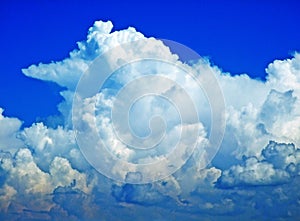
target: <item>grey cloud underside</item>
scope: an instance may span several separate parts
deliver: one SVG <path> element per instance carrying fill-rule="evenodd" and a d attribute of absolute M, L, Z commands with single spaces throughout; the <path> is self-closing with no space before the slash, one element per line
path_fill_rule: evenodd
<path fill-rule="evenodd" d="M 200 220 L 294 220 L 300 216 L 300 113 L 300 54 L 295 53 L 293 58 L 271 63 L 266 70 L 268 75 L 265 82 L 253 79 L 246 75 L 232 76 L 228 73 L 222 73 L 218 67 L 213 66 L 204 58 L 190 66 L 197 72 L 213 71 L 222 88 L 226 102 L 226 132 L 221 148 L 213 161 L 204 169 L 200 169 L 206 157 L 196 152 L 181 169 L 166 179 L 149 184 L 137 185 L 117 183 L 101 175 L 90 166 L 82 155 L 77 146 L 70 118 L 73 94 L 79 78 L 89 65 L 97 56 L 119 44 L 140 39 L 147 39 L 133 28 L 112 32 L 112 23 L 98 21 L 89 30 L 87 40 L 78 43 L 78 49 L 71 52 L 69 57 L 62 61 L 45 64 L 34 65 L 22 70 L 26 76 L 42 80 L 52 81 L 65 88 L 61 93 L 65 100 L 58 106 L 63 124 L 53 128 L 47 126 L 42 123 L 35 123 L 31 127 L 20 129 L 21 120 L 5 117 L 0 108 L 0 220 L 26 220 L 31 219 L 54 220 Z M 178 60 L 177 56 L 171 54 L 170 50 L 161 43 L 154 52 L 163 54 L 169 59 Z M 110 98 L 104 92 L 93 99 L 109 105 Z M 208 131 L 203 121 L 204 127 L 200 138 L 204 145 L 207 140 Z M 129 151 L 121 151 L 122 157 L 129 159 L 133 154 Z M 115 144 L 113 151 L 118 152 L 124 147 Z M 130 72 L 123 76 L 130 78 Z M 202 115 L 208 116 L 207 109 Z M 141 53 L 135 50 L 131 53 Z M 116 79 L 121 82 L 125 79 Z"/>

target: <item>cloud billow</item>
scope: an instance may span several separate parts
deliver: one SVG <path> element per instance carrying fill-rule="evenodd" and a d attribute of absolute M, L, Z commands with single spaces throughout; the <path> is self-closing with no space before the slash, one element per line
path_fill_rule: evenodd
<path fill-rule="evenodd" d="M 221 147 L 212 162 L 206 162 L 206 148 L 209 143 L 210 113 L 204 93 L 186 79 L 179 79 L 193 97 L 201 94 L 201 100 L 195 105 L 201 108 L 198 141 L 201 145 L 181 168 L 171 175 L 161 180 L 151 183 L 139 185 L 120 183 L 109 179 L 97 172 L 86 160 L 77 145 L 72 125 L 71 114 L 73 97 L 80 78 L 98 56 L 121 44 L 141 40 L 152 39 L 156 45 L 156 49 L 133 50 L 128 53 L 128 57 L 145 53 L 156 53 L 171 61 L 179 62 L 179 57 L 160 41 L 146 37 L 132 28 L 112 32 L 113 24 L 109 22 L 97 21 L 89 30 L 86 41 L 78 42 L 78 49 L 71 52 L 69 57 L 61 61 L 44 64 L 33 65 L 21 71 L 28 77 L 54 82 L 63 87 L 61 95 L 64 99 L 58 106 L 63 123 L 54 128 L 48 127 L 43 122 L 35 123 L 29 127 L 21 129 L 21 120 L 4 116 L 3 109 L 0 109 L 0 177 L 0 217 L 4 220 L 30 219 L 34 218 L 41 219 L 95 220 L 99 219 L 108 220 L 199 220 L 199 216 L 205 220 L 235 220 L 239 218 L 243 220 L 283 220 L 294 220 L 299 217 L 300 179 L 300 54 L 296 52 L 291 59 L 273 61 L 266 69 L 266 81 L 255 80 L 245 74 L 233 76 L 214 66 L 204 57 L 187 66 L 197 73 L 212 72 L 218 81 L 225 99 L 226 131 Z M 84 108 L 97 111 L 96 124 L 106 134 L 103 138 L 111 148 L 111 152 L 123 159 L 135 161 L 140 155 L 130 149 L 126 149 L 123 143 L 112 138 L 112 129 L 107 127 L 109 112 L 106 112 L 115 98 L 116 88 L 135 77 L 136 72 L 130 67 L 122 69 L 123 73 L 115 76 L 105 90 L 86 101 Z M 170 139 L 166 144 L 172 143 L 172 139 L 178 135 L 174 129 L 178 122 L 176 112 L 168 105 L 154 106 L 158 101 L 152 98 L 143 100 L 136 108 L 134 114 L 147 110 L 155 114 L 162 113 L 170 117 Z M 141 134 L 147 134 L 147 129 L 135 121 L 136 126 Z M 90 122 L 89 115 L 85 115 L 86 122 Z M 174 73 L 174 70 L 166 69 L 166 72 Z M 145 163 L 150 158 L 144 158 Z M 162 148 L 161 153 L 167 150 Z"/>

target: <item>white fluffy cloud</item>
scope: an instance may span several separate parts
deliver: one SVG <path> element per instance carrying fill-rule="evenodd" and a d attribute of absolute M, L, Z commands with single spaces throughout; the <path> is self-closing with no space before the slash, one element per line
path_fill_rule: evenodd
<path fill-rule="evenodd" d="M 272 141 L 263 149 L 258 158 L 254 156 L 245 158 L 243 159 L 243 163 L 240 165 L 234 165 L 227 170 L 223 171 L 221 176 L 219 182 L 222 187 L 245 186 L 250 185 L 256 186 L 261 185 L 276 185 L 289 182 L 294 176 L 298 176 L 300 171 L 300 149 L 298 149 L 292 144 L 277 143 Z"/>
<path fill-rule="evenodd" d="M 0 110 L 0 150 L 4 151 L 8 151 L 12 153 L 14 153 L 22 146 L 22 142 L 18 139 L 17 138 L 18 133 L 22 123 L 19 119 L 15 118 L 11 118 L 3 116 L 3 111 L 4 111 L 1 107 Z"/>
<path fill-rule="evenodd" d="M 294 58 L 283 60 L 276 60 L 272 63 L 267 66 L 266 71 L 268 75 L 267 76 L 267 84 L 271 86 L 271 87 L 280 91 L 283 91 L 288 89 L 293 90 L 295 90 L 298 96 L 300 92 L 300 68 L 299 64 L 300 60 L 300 55 L 299 53 L 295 53 L 293 57 Z"/>
<path fill-rule="evenodd" d="M 30 127 L 25 129 L 20 133 L 19 138 L 23 141 L 25 145 L 33 151 L 35 160 L 39 167 L 45 171 L 49 171 L 49 166 L 56 156 L 68 158 L 74 167 L 80 170 L 87 168 L 88 166 L 82 155 L 77 147 L 74 134 L 72 130 L 67 130 L 60 126 L 55 129 L 49 128 L 42 123 L 36 123 Z"/>
<path fill-rule="evenodd" d="M 264 212 L 269 217 L 293 220 L 299 213 L 300 204 L 299 199 L 300 148 L 300 68 L 300 55 L 296 52 L 292 58 L 271 63 L 266 70 L 268 75 L 265 82 L 251 78 L 246 75 L 232 76 L 211 65 L 206 59 L 201 59 L 190 67 L 200 75 L 204 72 L 212 72 L 216 76 L 223 91 L 226 103 L 226 114 L 227 126 L 223 143 L 216 157 L 206 169 L 201 168 L 206 164 L 204 152 L 196 152 L 180 170 L 164 180 L 145 185 L 135 185 L 116 183 L 107 179 L 93 170 L 86 161 L 77 146 L 71 124 L 70 116 L 73 97 L 76 86 L 80 78 L 97 56 L 120 44 L 146 38 L 133 28 L 112 32 L 112 22 L 97 21 L 89 30 L 87 40 L 78 43 L 78 49 L 71 52 L 69 57 L 61 61 L 44 64 L 34 65 L 22 70 L 25 75 L 37 79 L 55 82 L 64 88 L 61 94 L 65 100 L 58 106 L 66 123 L 55 128 L 46 127 L 43 123 L 37 123 L 27 128 L 21 129 L 21 120 L 4 117 L 0 108 L 0 148 L 1 152 L 0 189 L 0 217 L 7 219 L 16 219 L 21 213 L 26 218 L 38 217 L 37 211 L 43 211 L 42 219 L 59 219 L 63 217 L 76 220 L 103 218 L 109 220 L 119 220 L 113 213 L 119 211 L 131 218 L 142 217 L 149 207 L 152 213 L 159 211 L 157 215 L 149 215 L 149 219 L 166 220 L 197 220 L 200 214 L 204 219 L 213 220 L 225 219 L 232 220 L 239 216 L 242 220 L 264 219 Z M 96 122 L 106 133 L 106 140 L 114 154 L 120 154 L 121 158 L 134 160 L 135 153 L 110 136 L 113 132 L 110 127 L 104 126 L 110 121 L 100 114 Z M 128 52 L 127 56 L 156 53 L 165 56 L 168 60 L 176 61 L 179 57 L 172 54 L 169 49 L 160 42 L 152 39 L 156 48 L 146 47 Z M 203 98 L 197 105 L 202 108 L 202 121 L 203 125 L 200 138 L 203 150 L 208 145 L 207 137 L 209 133 L 209 110 Z M 105 111 L 114 99 L 114 87 L 92 97 L 97 101 L 97 111 Z M 175 119 L 175 114 L 163 106 L 152 110 L 153 103 L 151 99 L 140 104 L 135 113 L 142 112 L 148 108 L 154 113 L 162 113 Z M 118 75 L 111 81 L 121 85 L 134 78 L 140 67 L 132 66 L 130 70 L 123 69 L 124 73 Z M 178 79 L 194 97 L 202 93 L 187 79 Z M 175 80 L 178 74 L 173 70 L 165 69 Z M 142 131 L 144 119 L 135 124 Z M 111 212 L 109 214 L 101 207 L 107 207 Z M 281 207 L 277 211 L 273 211 L 272 207 Z M 83 203 L 79 205 L 75 203 L 76 199 Z M 33 202 L 26 204 L 29 198 Z M 95 108 L 87 105 L 86 108 Z"/>
<path fill-rule="evenodd" d="M 74 91 L 81 75 L 85 72 L 89 65 L 97 56 L 106 51 L 123 43 L 137 40 L 143 38 L 144 36 L 131 27 L 126 30 L 118 31 L 111 33 L 113 26 L 110 21 L 106 22 L 99 21 L 95 22 L 93 27 L 90 28 L 88 33 L 87 40 L 82 42 L 78 42 L 78 46 L 79 50 L 75 50 L 70 53 L 70 57 L 62 61 L 48 64 L 31 65 L 28 69 L 22 69 L 23 73 L 27 76 L 43 80 L 51 81 L 56 83 L 61 86 L 66 87 L 70 90 Z"/>
<path fill-rule="evenodd" d="M 75 169 L 73 169 L 69 161 L 65 158 L 56 156 L 49 165 L 49 172 L 42 171 L 35 162 L 35 160 L 30 150 L 25 148 L 19 149 L 14 158 L 10 155 L 5 155 L 1 157 L 1 166 L 2 174 L 5 174 L 5 179 L 1 191 L 0 197 L 1 201 L 0 206 L 1 206 L 0 211 L 6 213 L 9 211 L 11 205 L 16 202 L 21 203 L 22 208 L 32 209 L 29 207 L 36 207 L 33 209 L 38 210 L 50 209 L 54 205 L 51 201 L 46 200 L 46 196 L 53 193 L 54 190 L 59 187 L 69 187 L 72 189 L 77 189 L 87 193 L 91 192 L 93 185 L 93 181 L 89 181 L 85 173 L 81 173 Z M 42 197 L 42 204 L 40 205 L 34 205 L 41 200 Z M 29 199 L 30 203 L 26 205 L 26 204 Z M 43 201 L 44 197 L 46 201 Z"/>

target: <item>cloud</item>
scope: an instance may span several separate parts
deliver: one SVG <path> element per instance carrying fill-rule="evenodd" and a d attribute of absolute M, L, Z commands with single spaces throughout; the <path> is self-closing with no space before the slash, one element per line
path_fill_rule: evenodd
<path fill-rule="evenodd" d="M 63 60 L 63 61 L 47 64 L 32 65 L 28 68 L 21 70 L 27 76 L 43 80 L 55 82 L 59 85 L 68 89 L 74 91 L 81 75 L 85 72 L 92 60 L 102 53 L 118 45 L 123 43 L 137 40 L 143 38 L 143 35 L 131 27 L 126 30 L 118 31 L 111 33 L 113 26 L 110 21 L 106 22 L 99 21 L 95 22 L 93 27 L 90 28 L 88 33 L 87 40 L 82 42 L 78 42 L 78 46 L 79 50 L 75 50 L 70 53 L 70 57 Z"/>
<path fill-rule="evenodd" d="M 93 182 L 89 181 L 85 173 L 81 173 L 73 168 L 68 160 L 64 158 L 56 156 L 50 164 L 49 167 L 49 172 L 45 172 L 38 167 L 30 150 L 26 148 L 21 148 L 14 156 L 8 155 L 2 156 L 1 161 L 1 169 L 5 174 L 4 184 L 2 184 L 0 199 L 1 199 L 1 206 L 0 211 L 10 213 L 13 205 L 17 202 L 23 209 L 38 210 L 47 210 L 52 207 L 53 203 L 51 202 L 51 198 L 47 200 L 50 194 L 58 187 L 68 187 L 77 189 L 83 192 L 88 193 L 92 190 Z M 31 202 L 28 204 L 28 200 Z"/>
<path fill-rule="evenodd" d="M 244 157 L 242 164 L 238 165 L 234 165 L 227 170 L 223 171 L 221 176 L 218 181 L 219 185 L 222 187 L 247 186 L 248 185 L 256 186 L 263 185 L 277 185 L 290 182 L 293 177 L 300 175 L 300 149 L 296 148 L 293 144 L 277 143 L 271 140 L 268 145 L 264 148 L 260 154 L 259 159 L 255 156 L 249 157 Z"/>
<path fill-rule="evenodd" d="M 292 59 L 278 60 L 276 60 L 272 63 L 267 66 L 266 71 L 268 75 L 267 76 L 267 84 L 271 86 L 273 88 L 277 90 L 282 91 L 289 89 L 290 90 L 294 90 L 297 95 L 299 96 L 300 90 L 300 69 L 299 65 L 300 59 L 300 54 L 296 51 Z"/>
<path fill-rule="evenodd" d="M 197 78 L 208 72 L 215 75 L 223 91 L 226 104 L 226 129 L 222 146 L 212 162 L 207 161 L 209 141 L 211 113 L 206 96 L 190 79 L 181 77 L 180 73 L 166 64 L 148 63 L 129 65 L 113 75 L 105 85 L 105 89 L 84 101 L 83 108 L 86 113 L 83 119 L 86 124 L 96 125 L 104 134 L 103 139 L 111 152 L 124 160 L 151 162 L 169 151 L 170 144 L 178 139 L 178 112 L 167 102 L 150 98 L 140 100 L 133 109 L 131 120 L 138 135 L 148 135 L 150 130 L 145 125 L 150 117 L 159 115 L 167 120 L 167 138 L 161 147 L 159 154 L 149 149 L 146 156 L 126 147 L 123 143 L 115 139 L 109 112 L 120 88 L 143 74 L 144 65 L 149 65 L 149 70 L 157 74 L 157 70 L 162 70 L 172 79 L 176 80 L 194 100 L 197 108 L 201 109 L 199 126 L 198 147 L 182 168 L 163 180 L 148 184 L 140 185 L 126 184 L 113 181 L 96 172 L 85 159 L 76 142 L 71 119 L 72 102 L 77 83 L 82 75 L 98 56 L 123 43 L 144 39 L 146 43 L 126 52 L 124 48 L 106 59 L 125 58 L 129 60 L 135 56 L 159 56 L 173 62 L 181 62 L 178 56 L 171 53 L 169 48 L 160 41 L 146 37 L 132 28 L 112 32 L 113 24 L 109 22 L 97 21 L 89 30 L 86 40 L 78 43 L 78 49 L 71 52 L 67 59 L 47 64 L 32 65 L 22 70 L 26 76 L 42 80 L 55 82 L 62 87 L 61 95 L 65 101 L 57 105 L 63 121 L 57 121 L 55 127 L 48 127 L 43 123 L 35 123 L 29 127 L 20 129 L 22 122 L 15 118 L 5 117 L 0 110 L 0 217 L 6 220 L 27 219 L 48 219 L 89 220 L 97 219 L 110 220 L 142 219 L 153 220 L 200 220 L 236 220 L 237 218 L 245 220 L 267 220 L 294 220 L 299 215 L 300 136 L 300 55 L 296 52 L 291 59 L 273 61 L 266 69 L 266 81 L 252 79 L 246 74 L 235 76 L 223 72 L 203 57 L 191 64 L 184 63 L 185 67 L 197 73 Z M 183 91 L 173 90 L 171 84 L 164 93 L 173 99 L 187 105 Z M 128 97 L 135 90 L 142 90 L 152 84 L 149 80 L 128 90 Z M 139 179 L 139 173 L 125 173 L 121 175 L 130 179 Z M 156 89 L 166 88 L 165 82 L 160 81 L 155 84 Z M 182 115 L 191 116 L 191 109 L 185 108 Z M 121 172 L 116 165 L 115 172 Z M 139 113 L 150 113 L 144 116 Z M 101 164 L 110 165 L 106 161 Z"/>
<path fill-rule="evenodd" d="M 3 116 L 3 111 L 4 111 L 1 107 L 0 110 L 0 149 L 3 151 L 8 151 L 12 153 L 14 153 L 22 146 L 22 142 L 18 139 L 17 138 L 18 133 L 22 123 L 19 119 L 15 118 L 11 118 Z"/>
<path fill-rule="evenodd" d="M 55 129 L 49 128 L 42 123 L 36 123 L 30 127 L 25 129 L 20 133 L 19 137 L 24 143 L 28 148 L 32 150 L 34 155 L 35 161 L 39 167 L 45 171 L 49 171 L 49 166 L 56 156 L 65 157 L 71 161 L 73 166 L 80 170 L 84 169 L 88 167 L 88 165 L 84 158 L 78 149 L 73 131 L 65 129 L 61 126 L 59 126 Z"/>

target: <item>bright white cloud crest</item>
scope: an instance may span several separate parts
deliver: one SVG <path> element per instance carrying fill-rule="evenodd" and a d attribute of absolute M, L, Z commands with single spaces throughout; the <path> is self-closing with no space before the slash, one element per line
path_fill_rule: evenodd
<path fill-rule="evenodd" d="M 112 23 L 98 21 L 89 30 L 87 40 L 77 44 L 79 49 L 71 52 L 69 57 L 62 61 L 45 64 L 33 65 L 21 71 L 27 76 L 56 83 L 65 88 L 61 93 L 65 100 L 58 106 L 65 124 L 52 128 L 46 126 L 42 123 L 35 123 L 30 127 L 21 129 L 21 120 L 4 116 L 0 108 L 0 157 L 1 161 L 0 176 L 0 217 L 6 220 L 15 220 L 21 217 L 30 219 L 35 216 L 41 219 L 57 219 L 64 217 L 76 220 L 93 220 L 97 219 L 112 220 L 121 219 L 114 214 L 125 214 L 121 217 L 141 218 L 147 212 L 150 220 L 181 220 L 189 216 L 188 220 L 199 220 L 199 213 L 203 219 L 213 220 L 224 219 L 233 220 L 239 217 L 245 220 L 261 219 L 265 216 L 279 219 L 293 220 L 299 216 L 300 198 L 299 184 L 300 166 L 300 55 L 296 52 L 293 58 L 274 62 L 268 66 L 266 81 L 252 79 L 246 75 L 232 76 L 211 65 L 207 59 L 201 58 L 183 66 L 200 77 L 209 72 L 215 76 L 223 92 L 226 105 L 226 129 L 224 139 L 218 153 L 209 165 L 209 160 L 212 130 L 211 109 L 218 108 L 217 104 L 213 107 L 209 106 L 211 92 L 207 93 L 189 79 L 176 74 L 176 70 L 167 65 L 148 64 L 153 71 L 162 70 L 183 87 L 191 98 L 197 98 L 193 105 L 200 109 L 198 114 L 199 120 L 197 138 L 198 146 L 183 167 L 161 181 L 140 185 L 136 185 L 114 182 L 100 175 L 85 160 L 76 143 L 71 118 L 72 103 L 77 84 L 82 76 L 99 55 L 112 51 L 105 62 L 112 64 L 114 59 L 120 57 L 130 60 L 136 56 L 151 55 L 170 62 L 182 64 L 177 55 L 171 53 L 170 48 L 160 41 L 145 37 L 133 28 L 112 32 Z M 123 142 L 114 139 L 114 129 L 111 125 L 111 110 L 117 94 L 124 85 L 138 77 L 142 66 L 132 65 L 121 69 L 112 75 L 105 83 L 102 91 L 84 100 L 81 110 L 85 112 L 81 117 L 81 121 L 101 129 L 96 132 L 108 146 L 111 153 L 120 159 L 135 163 L 149 163 L 168 152 L 174 138 L 178 138 L 180 134 L 178 112 L 167 100 L 157 99 L 147 96 L 136 103 L 128 117 L 130 121 L 134 121 L 132 132 L 144 138 L 152 131 L 142 125 L 152 116 L 163 116 L 166 121 L 165 130 L 170 138 L 163 141 L 160 151 L 154 152 L 149 148 L 146 156 L 125 146 Z M 130 51 L 113 51 L 115 47 L 139 40 L 152 42 L 155 46 L 138 48 Z M 138 173 L 128 173 L 128 168 L 124 168 L 123 172 L 119 176 L 132 181 L 142 179 Z M 175 95 L 169 89 L 168 96 L 179 100 L 185 105 L 181 92 Z M 148 110 L 148 115 L 135 120 L 135 114 Z M 116 174 L 120 173 L 120 168 L 116 166 L 110 170 Z M 186 107 L 185 114 L 189 116 L 191 109 Z M 158 81 L 157 88 L 166 88 Z M 140 88 L 146 88 L 148 84 L 139 84 Z M 153 132 L 160 128 L 152 127 Z M 102 208 L 109 208 L 109 213 Z M 233 213 L 236 218 L 229 218 Z M 99 162 L 104 165 L 110 162 Z M 127 60 L 120 60 L 121 64 Z M 169 210 L 176 211 L 170 214 Z"/>
<path fill-rule="evenodd" d="M 207 150 L 205 156 L 206 160 L 203 164 L 210 162 L 218 149 L 222 139 L 225 125 L 223 116 L 225 108 L 222 94 L 217 81 L 212 72 L 193 73 L 191 67 L 180 62 L 177 57 L 172 55 L 160 41 L 152 39 L 143 39 L 118 46 L 109 50 L 95 59 L 79 82 L 74 96 L 73 111 L 73 124 L 79 146 L 86 158 L 97 170 L 105 175 L 118 181 L 133 183 L 146 183 L 155 181 L 166 177 L 173 173 L 181 167 L 191 155 L 197 145 L 200 152 L 204 152 L 203 144 L 198 143 L 202 125 L 198 118 L 201 110 L 195 105 L 204 101 L 199 100 L 202 94 L 201 85 L 209 99 L 209 104 L 212 108 L 212 122 Z M 144 133 L 148 129 L 149 133 L 144 136 L 140 136 L 133 132 L 131 122 L 147 125 L 140 131 L 136 129 L 138 133 Z M 135 105 L 148 96 L 165 98 L 159 103 L 151 101 L 142 105 Z M 104 99 L 99 106 L 98 115 L 96 104 L 90 103 L 86 104 L 87 100 L 94 101 L 93 97 L 98 95 L 99 99 Z M 137 113 L 133 116 L 129 116 L 134 104 Z M 174 106 L 177 114 L 168 107 L 166 102 Z M 109 139 L 118 143 L 117 147 L 108 143 Z M 135 174 L 134 181 L 128 178 Z M 150 119 L 144 119 L 147 114 Z M 194 96 L 196 89 L 198 96 Z M 177 46 L 173 41 L 173 47 Z M 171 112 L 167 115 L 163 112 Z M 131 162 L 125 162 L 130 158 Z M 115 152 L 117 156 L 113 157 Z"/>

